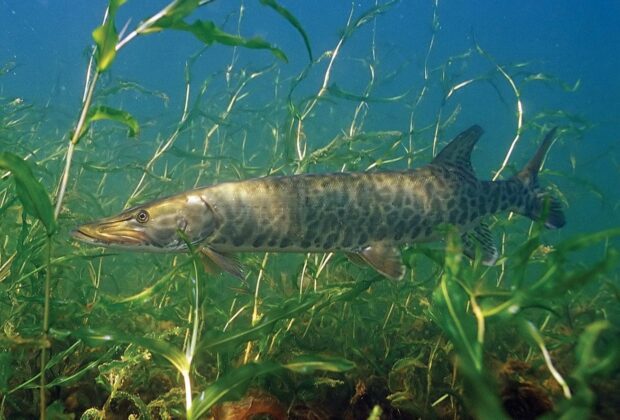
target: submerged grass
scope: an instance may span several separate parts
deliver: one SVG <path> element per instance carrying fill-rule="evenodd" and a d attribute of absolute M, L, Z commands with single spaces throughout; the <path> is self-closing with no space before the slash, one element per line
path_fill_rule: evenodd
<path fill-rule="evenodd" d="M 249 272 L 243 282 L 204 273 L 198 256 L 127 255 L 74 246 L 66 234 L 77 223 L 153 197 L 217 181 L 264 175 L 333 170 L 371 170 L 387 167 L 409 167 L 434 155 L 441 135 L 462 112 L 455 93 L 487 83 L 513 94 L 517 132 L 495 176 L 508 170 L 514 145 L 526 131 L 539 131 L 560 120 L 565 136 L 588 127 L 583 121 L 564 117 L 561 111 L 524 118 L 520 103 L 523 84 L 554 79 L 541 73 L 525 73 L 522 66 L 501 66 L 479 45 L 433 69 L 430 62 L 439 29 L 439 7 L 436 3 L 420 88 L 388 97 L 375 94 L 384 74 L 374 38 L 381 14 L 390 14 L 393 1 L 360 12 L 353 8 L 334 46 L 315 58 L 303 23 L 275 1 L 262 1 L 300 34 L 311 62 L 293 79 L 283 78 L 276 64 L 259 69 L 238 68 L 234 57 L 226 72 L 197 81 L 192 67 L 204 50 L 188 58 L 180 119 L 152 145 L 150 158 L 142 151 L 133 160 L 131 145 L 110 145 L 107 139 L 118 134 L 117 127 L 92 124 L 106 118 L 138 134 L 139 118 L 109 104 L 129 86 L 146 100 L 160 101 L 163 94 L 131 82 L 101 77 L 113 64 L 119 50 L 137 36 L 164 30 L 182 30 L 209 44 L 266 49 L 282 59 L 285 53 L 264 40 L 230 35 L 209 22 L 186 22 L 193 12 L 211 2 L 175 0 L 121 38 L 115 28 L 115 12 L 125 2 L 111 0 L 102 25 L 93 32 L 96 47 L 87 71 L 85 94 L 78 122 L 62 142 L 37 142 L 33 136 L 45 136 L 38 114 L 50 111 L 0 96 L 0 136 L 8 151 L 0 153 L 0 395 L 0 417 L 99 418 L 137 416 L 148 418 L 189 418 L 263 415 L 297 418 L 462 418 L 605 417 L 619 407 L 615 390 L 620 384 L 618 250 L 619 229 L 581 234 L 546 245 L 541 227 L 513 220 L 493 223 L 503 234 L 506 255 L 495 268 L 461 259 L 459 237 L 448 232 L 445 245 L 415 245 L 402 250 L 409 276 L 401 283 L 390 282 L 336 255 L 248 255 L 243 258 Z M 371 35 L 368 56 L 357 60 L 370 76 L 359 93 L 336 85 L 334 71 L 344 57 L 344 45 L 365 30 Z M 374 104 L 400 104 L 411 109 L 407 129 L 382 131 L 369 124 Z M 450 62 L 470 62 L 483 57 L 487 66 L 481 75 L 465 77 L 453 72 Z M 246 99 L 263 84 L 273 84 L 272 100 L 250 105 Z M 337 112 L 338 134 L 316 142 L 315 137 Z M 209 84 L 210 79 L 227 78 L 219 91 Z M 58 180 L 53 211 L 48 194 Z M 438 103 L 432 94 L 439 83 Z M 578 87 L 558 84 L 565 91 Z"/>

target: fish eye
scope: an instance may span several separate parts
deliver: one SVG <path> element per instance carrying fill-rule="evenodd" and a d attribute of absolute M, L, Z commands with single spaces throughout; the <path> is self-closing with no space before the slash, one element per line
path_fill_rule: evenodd
<path fill-rule="evenodd" d="M 146 223 L 149 219 L 149 214 L 146 210 L 142 209 L 136 214 L 135 219 L 140 223 Z"/>

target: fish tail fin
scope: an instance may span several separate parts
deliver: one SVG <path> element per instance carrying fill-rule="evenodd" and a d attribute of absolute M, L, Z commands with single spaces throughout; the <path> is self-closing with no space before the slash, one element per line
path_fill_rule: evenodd
<path fill-rule="evenodd" d="M 547 133 L 542 143 L 535 154 L 519 173 L 514 178 L 525 188 L 526 194 L 526 199 L 520 212 L 533 220 L 542 220 L 547 228 L 552 229 L 562 228 L 566 222 L 560 201 L 549 193 L 540 188 L 538 180 L 538 174 L 546 154 L 555 139 L 557 126 Z"/>

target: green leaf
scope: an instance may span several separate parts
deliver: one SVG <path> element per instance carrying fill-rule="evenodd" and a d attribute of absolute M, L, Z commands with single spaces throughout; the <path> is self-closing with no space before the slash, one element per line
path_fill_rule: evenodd
<path fill-rule="evenodd" d="M 277 322 L 284 319 L 289 319 L 300 313 L 308 310 L 317 304 L 321 301 L 321 296 L 317 295 L 307 299 L 303 302 L 299 303 L 296 298 L 284 303 L 278 308 L 267 313 L 257 325 L 240 331 L 228 331 L 224 332 L 212 331 L 206 333 L 198 346 L 201 350 L 220 351 L 246 341 L 254 339 L 266 333 L 262 330 L 268 330 L 274 327 Z"/>
<path fill-rule="evenodd" d="M 440 283 L 433 293 L 432 305 L 429 309 L 429 313 L 434 321 L 444 332 L 455 347 L 457 352 L 467 364 L 472 366 L 475 370 L 480 372 L 483 368 L 481 343 L 476 340 L 476 326 L 474 318 L 468 311 L 468 296 L 458 280 L 461 274 L 460 269 L 460 264 L 462 257 L 460 242 L 456 232 L 450 231 L 446 240 L 446 254 L 444 270 Z"/>
<path fill-rule="evenodd" d="M 199 0 L 175 0 L 163 10 L 162 16 L 151 23 L 138 28 L 138 34 L 148 34 L 161 31 L 161 30 L 171 28 L 174 24 L 179 22 L 194 11 L 195 9 L 199 7 Z"/>
<path fill-rule="evenodd" d="M 274 362 L 264 362 L 260 363 L 252 363 L 244 365 L 221 377 L 216 381 L 210 385 L 193 400 L 191 409 L 187 413 L 188 420 L 196 418 L 200 418 L 216 403 L 239 398 L 244 394 L 249 384 L 254 378 L 268 374 L 274 374 L 283 371 L 282 365 Z"/>
<path fill-rule="evenodd" d="M 14 371 L 13 360 L 13 354 L 5 351 L 0 354 L 0 393 L 5 394 L 8 388 L 8 384 L 11 377 Z"/>
<path fill-rule="evenodd" d="M 598 320 L 588 325 L 581 334 L 575 350 L 575 360 L 577 365 L 571 374 L 573 384 L 574 394 L 572 398 L 564 400 L 555 408 L 556 418 L 571 419 L 591 418 L 595 404 L 600 403 L 600 396 L 592 389 L 592 385 L 609 382 L 620 365 L 620 335 L 618 329 L 607 320 Z"/>
<path fill-rule="evenodd" d="M 92 35 L 97 47 L 95 55 L 97 66 L 97 71 L 101 73 L 107 70 L 115 59 L 116 53 L 116 46 L 119 39 L 114 22 L 116 12 L 121 5 L 125 3 L 126 0 L 109 0 L 108 10 L 108 14 L 103 24 L 95 29 L 92 33 Z"/>
<path fill-rule="evenodd" d="M 486 420 L 500 420 L 509 418 L 506 414 L 502 406 L 498 393 L 498 386 L 486 371 L 480 371 L 459 356 L 457 359 L 460 373 L 463 375 L 463 391 L 466 405 L 475 418 Z"/>
<path fill-rule="evenodd" d="M 354 21 L 348 25 L 343 34 L 344 38 L 349 38 L 353 33 L 353 32 L 371 21 L 380 15 L 384 13 L 391 7 L 397 3 L 397 0 L 393 0 L 381 5 L 377 5 L 364 12 L 361 16 Z"/>
<path fill-rule="evenodd" d="M 171 29 L 184 31 L 192 33 L 198 39 L 207 45 L 215 43 L 230 46 L 239 46 L 252 49 L 266 49 L 272 52 L 273 55 L 285 62 L 289 62 L 283 51 L 271 45 L 271 44 L 259 37 L 246 38 L 228 33 L 218 28 L 213 22 L 198 20 L 191 24 L 182 20 L 178 20 L 175 16 L 160 18 L 156 23 L 151 26 L 152 29 Z"/>
<path fill-rule="evenodd" d="M 302 36 L 310 61 L 313 61 L 313 56 L 310 44 L 309 39 L 305 31 L 296 17 L 285 8 L 280 5 L 274 0 L 260 0 L 261 4 L 268 6 L 274 10 L 288 21 L 299 33 Z"/>
<path fill-rule="evenodd" d="M 577 363 L 577 367 L 573 376 L 585 381 L 594 375 L 610 372 L 617 368 L 620 361 L 620 351 L 618 345 L 620 341 L 617 328 L 615 329 L 609 321 L 605 320 L 600 320 L 589 324 L 581 335 L 575 351 Z M 601 337 L 606 332 L 610 332 L 610 335 L 615 339 L 606 345 L 602 345 L 599 341 Z"/>
<path fill-rule="evenodd" d="M 411 369 L 411 368 L 428 369 L 428 366 L 423 363 L 420 359 L 420 356 L 416 357 L 408 357 L 401 359 L 397 360 L 392 367 L 391 371 L 396 372 Z"/>
<path fill-rule="evenodd" d="M 591 233 L 580 234 L 559 244 L 556 248 L 556 253 L 563 256 L 567 253 L 587 248 L 620 236 L 620 228 L 616 227 Z"/>
<path fill-rule="evenodd" d="M 302 373 L 306 374 L 311 373 L 317 370 L 336 372 L 343 372 L 355 368 L 355 363 L 343 358 L 321 355 L 300 355 L 284 365 L 287 369 L 298 373 Z"/>
<path fill-rule="evenodd" d="M 45 414 L 46 418 L 56 420 L 74 420 L 74 414 L 65 413 L 65 407 L 61 400 L 56 400 L 46 407 Z"/>
<path fill-rule="evenodd" d="M 18 66 L 17 65 L 15 62 L 8 62 L 0 67 L 0 76 L 2 76 L 9 73 Z"/>
<path fill-rule="evenodd" d="M 142 347 L 165 358 L 181 373 L 185 373 L 189 372 L 189 363 L 184 353 L 179 350 L 164 340 L 147 337 L 143 337 L 126 335 L 120 332 L 108 329 L 104 332 L 91 330 L 93 329 L 83 328 L 70 333 L 73 337 L 78 338 L 90 345 L 97 345 L 105 342 L 134 344 Z"/>
<path fill-rule="evenodd" d="M 187 16 L 192 13 L 195 9 L 199 7 L 200 0 L 175 0 L 169 7 L 166 11 L 165 16 L 172 17 L 176 19 L 181 19 Z"/>
<path fill-rule="evenodd" d="M 66 349 L 52 356 L 50 360 L 46 363 L 45 370 L 47 371 L 51 369 L 67 359 L 68 357 L 73 356 L 75 351 L 80 345 L 81 341 L 78 340 Z M 34 376 L 9 390 L 6 394 L 11 394 L 21 389 L 29 389 L 38 388 L 40 384 L 39 384 L 38 380 L 40 376 L 40 372 Z M 53 328 L 50 331 L 51 335 L 54 336 L 55 332 Z M 67 335 L 65 335 L 61 338 L 66 338 Z M 51 386 L 48 383 L 47 387 Z"/>
<path fill-rule="evenodd" d="M 260 376 L 276 374 L 288 370 L 299 373 L 311 373 L 317 370 L 325 370 L 335 372 L 341 372 L 349 370 L 355 367 L 354 363 L 342 358 L 318 355 L 303 355 L 295 358 L 287 364 L 281 364 L 270 361 L 259 363 L 250 363 L 237 368 L 220 378 L 209 386 L 193 400 L 192 406 L 188 413 L 188 419 L 199 418 L 218 402 L 239 398 L 244 394 L 251 381 Z"/>
<path fill-rule="evenodd" d="M 205 44 L 209 45 L 215 42 L 225 45 L 232 46 L 240 46 L 252 49 L 266 49 L 270 51 L 279 59 L 285 62 L 289 62 L 284 52 L 268 43 L 260 37 L 245 38 L 225 32 L 218 28 L 213 22 L 197 20 L 192 25 L 187 25 L 185 30 L 190 32 Z"/>
<path fill-rule="evenodd" d="M 56 230 L 57 227 L 50 199 L 45 189 L 39 181 L 35 178 L 29 165 L 21 158 L 8 152 L 2 152 L 0 155 L 0 168 L 8 170 L 12 172 L 15 182 L 17 195 L 27 213 L 41 221 L 45 227 L 48 235 L 52 235 Z"/>
<path fill-rule="evenodd" d="M 381 103 L 392 102 L 396 102 L 403 99 L 407 94 L 407 93 L 391 97 L 372 97 L 365 94 L 363 95 L 359 95 L 346 91 L 342 89 L 336 84 L 329 85 L 327 89 L 330 94 L 336 97 L 356 102 Z"/>
<path fill-rule="evenodd" d="M 82 131 L 78 137 L 81 138 L 88 130 L 92 122 L 103 120 L 111 120 L 122 124 L 128 127 L 130 137 L 134 137 L 139 134 L 140 130 L 139 122 L 128 112 L 105 106 L 97 106 L 90 110 L 83 127 Z"/>

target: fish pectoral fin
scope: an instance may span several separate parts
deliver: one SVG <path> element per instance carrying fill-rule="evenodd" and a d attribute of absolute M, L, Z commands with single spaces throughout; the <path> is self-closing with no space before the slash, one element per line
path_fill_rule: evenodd
<path fill-rule="evenodd" d="M 240 279 L 244 278 L 242 265 L 236 258 L 216 251 L 208 247 L 201 247 L 200 252 L 205 258 L 206 256 L 205 266 L 208 272 L 214 274 L 220 271 L 226 272 Z"/>
<path fill-rule="evenodd" d="M 395 246 L 383 243 L 378 243 L 376 244 L 372 244 L 356 254 L 360 258 L 355 258 L 356 261 L 362 260 L 378 272 L 389 278 L 396 280 L 400 280 L 404 277 L 405 269 L 400 253 L 399 249 Z"/>
<path fill-rule="evenodd" d="M 462 234 L 463 253 L 468 257 L 475 260 L 477 250 L 481 253 L 482 263 L 485 265 L 490 266 L 494 265 L 498 258 L 499 254 L 490 230 L 486 223 L 481 222 L 470 230 Z"/>
<path fill-rule="evenodd" d="M 359 266 L 365 267 L 369 265 L 368 264 L 365 260 L 360 254 L 361 253 L 349 252 L 345 252 L 346 257 L 353 263 Z"/>

